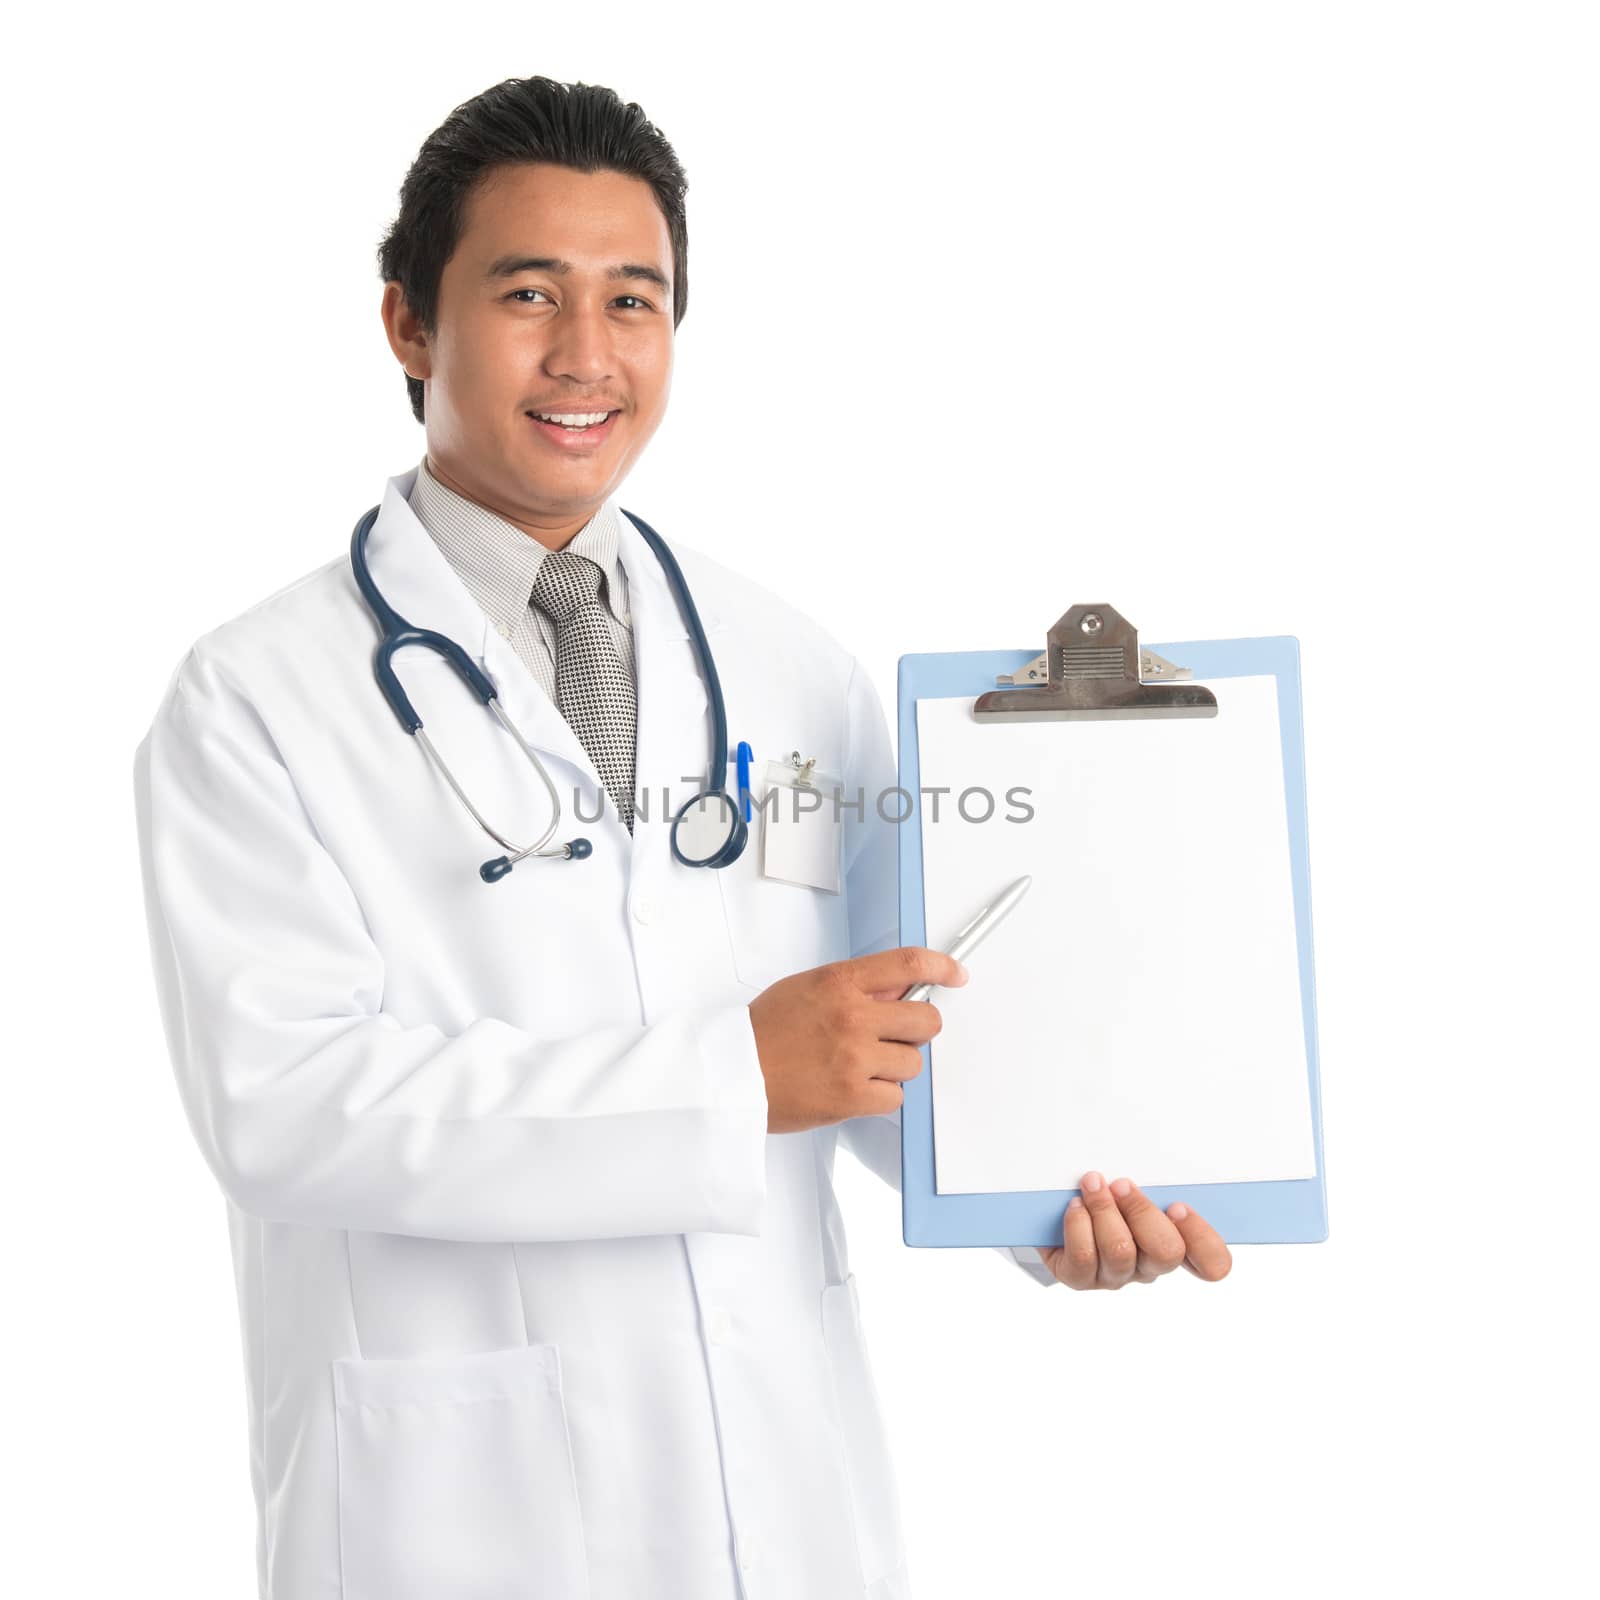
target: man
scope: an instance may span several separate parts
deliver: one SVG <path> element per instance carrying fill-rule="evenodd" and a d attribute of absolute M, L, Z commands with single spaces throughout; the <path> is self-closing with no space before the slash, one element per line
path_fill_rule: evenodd
<path fill-rule="evenodd" d="M 427 440 L 419 467 L 390 481 L 367 547 L 372 577 L 405 621 L 454 638 L 477 660 L 594 848 L 588 860 L 530 860 L 492 888 L 472 868 L 482 850 L 455 793 L 396 726 L 373 683 L 374 618 L 343 555 L 198 640 L 180 663 L 135 763 L 150 931 L 169 1045 L 193 1130 L 227 1197 L 246 1356 L 261 1595 L 422 1597 L 897 1597 L 909 1593 L 891 1475 L 830 1175 L 837 1140 L 897 1184 L 899 1106 L 939 1012 L 898 998 L 912 983 L 966 981 L 949 957 L 894 944 L 894 843 L 872 813 L 843 812 L 842 892 L 764 877 L 756 847 L 712 871 L 674 860 L 665 819 L 694 791 L 708 742 L 708 672 L 663 566 L 613 497 L 663 417 L 687 286 L 683 170 L 658 130 L 608 90 L 538 78 L 504 82 L 457 109 L 418 153 L 381 254 L 384 326 Z M 853 795 L 895 783 L 882 705 L 853 657 L 781 600 L 673 540 L 727 695 L 729 732 L 767 758 L 800 746 Z M 1005 1252 L 1039 1282 L 1112 1289 L 1183 1265 L 1209 1279 L 1228 1271 L 1228 1250 L 1197 1214 L 1088 1175 L 1053 1250 Z M 545 802 L 531 762 L 437 655 L 398 658 L 429 735 L 485 819 L 527 817 Z"/>

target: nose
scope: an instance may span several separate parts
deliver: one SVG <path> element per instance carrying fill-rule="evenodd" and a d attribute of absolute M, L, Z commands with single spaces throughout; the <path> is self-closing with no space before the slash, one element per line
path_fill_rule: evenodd
<path fill-rule="evenodd" d="M 606 319 L 604 306 L 580 296 L 567 306 L 556 319 L 544 364 L 546 372 L 553 377 L 567 377 L 587 387 L 608 380 L 614 375 L 612 331 Z"/>

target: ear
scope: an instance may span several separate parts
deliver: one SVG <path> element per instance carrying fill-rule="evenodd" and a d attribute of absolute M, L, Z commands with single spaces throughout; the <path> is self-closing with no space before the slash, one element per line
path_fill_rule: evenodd
<path fill-rule="evenodd" d="M 407 303 L 400 284 L 396 279 L 385 283 L 381 306 L 381 313 L 387 338 L 396 357 L 409 377 L 426 381 L 431 375 L 431 352 L 425 331 Z"/>

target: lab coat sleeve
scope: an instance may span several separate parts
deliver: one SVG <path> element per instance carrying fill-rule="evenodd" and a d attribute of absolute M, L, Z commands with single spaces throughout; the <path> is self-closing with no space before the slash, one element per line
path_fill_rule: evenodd
<path fill-rule="evenodd" d="M 856 662 L 850 679 L 847 714 L 847 768 L 851 790 L 859 785 L 864 792 L 863 818 L 846 811 L 845 861 L 852 957 L 898 945 L 898 828 L 880 815 L 876 797 L 895 788 L 898 778 L 883 705 L 866 671 Z M 894 1190 L 901 1193 L 901 1115 L 898 1109 L 891 1113 L 848 1119 L 838 1125 L 839 1143 Z M 1028 1247 L 992 1247 L 1035 1282 L 1048 1287 L 1058 1282 L 1032 1246 Z M 884 806 L 890 817 L 899 815 L 906 802 L 898 797 Z"/>
<path fill-rule="evenodd" d="M 350 884 L 322 842 L 260 716 L 197 646 L 182 662 L 133 763 L 147 916 L 163 1022 L 184 1108 L 205 1158 L 226 1193 L 244 1212 L 287 1223 L 467 1241 L 558 1241 L 704 1231 L 759 1235 L 765 1198 L 766 1090 L 745 1005 L 686 1010 L 647 1026 L 608 1026 L 565 1038 L 542 1038 L 493 1016 L 478 1017 L 454 1034 L 429 1024 L 407 1025 L 382 1008 L 384 964 Z"/>

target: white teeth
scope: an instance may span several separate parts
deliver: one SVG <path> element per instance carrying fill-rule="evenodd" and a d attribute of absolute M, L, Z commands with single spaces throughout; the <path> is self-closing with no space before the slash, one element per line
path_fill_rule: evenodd
<path fill-rule="evenodd" d="M 610 415 L 609 411 L 591 414 L 550 414 L 534 413 L 539 419 L 573 428 L 581 428 L 601 424 Z"/>

